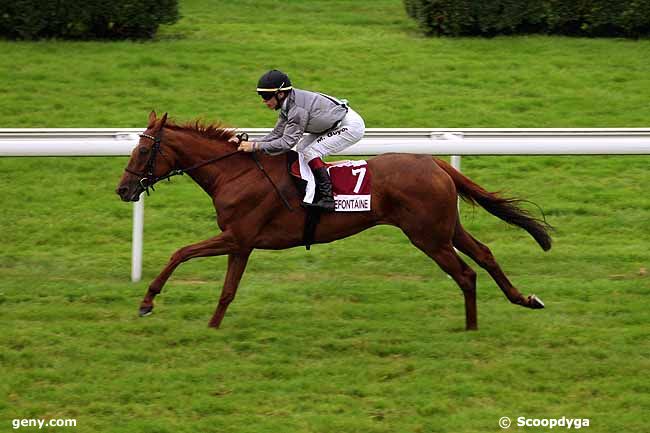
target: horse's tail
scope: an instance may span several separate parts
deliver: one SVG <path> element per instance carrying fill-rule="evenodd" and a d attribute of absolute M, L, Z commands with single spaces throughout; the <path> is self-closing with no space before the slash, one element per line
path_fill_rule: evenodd
<path fill-rule="evenodd" d="M 478 204 L 493 215 L 508 223 L 519 227 L 525 230 L 535 239 L 542 249 L 546 251 L 551 248 L 551 238 L 548 232 L 552 227 L 544 220 L 533 217 L 528 211 L 522 209 L 518 206 L 523 200 L 501 197 L 496 193 L 492 193 L 487 191 L 462 174 L 449 164 L 441 159 L 434 158 L 435 163 L 451 177 L 456 187 L 458 194 L 466 201 L 474 205 Z"/>

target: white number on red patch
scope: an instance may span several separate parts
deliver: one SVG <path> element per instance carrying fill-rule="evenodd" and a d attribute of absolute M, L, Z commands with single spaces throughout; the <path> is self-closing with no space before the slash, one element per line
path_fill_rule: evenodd
<path fill-rule="evenodd" d="M 361 167 L 363 168 L 353 169 L 351 171 L 353 175 L 358 177 L 357 180 L 354 190 L 354 194 L 359 193 L 361 187 L 366 173 L 366 167 Z"/>

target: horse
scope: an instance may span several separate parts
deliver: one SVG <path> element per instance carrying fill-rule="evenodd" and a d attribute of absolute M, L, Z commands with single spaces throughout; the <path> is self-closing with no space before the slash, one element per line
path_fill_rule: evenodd
<path fill-rule="evenodd" d="M 239 152 L 229 140 L 237 131 L 217 124 L 207 124 L 197 121 L 181 125 L 167 120 L 167 112 L 159 118 L 153 110 L 149 116 L 147 127 L 133 151 L 115 192 L 126 202 L 136 201 L 157 182 L 185 172 L 212 198 L 221 234 L 178 249 L 160 273 L 150 284 L 139 308 L 139 315 L 150 315 L 154 307 L 154 299 L 180 263 L 199 257 L 228 255 L 226 276 L 218 303 L 208 325 L 218 329 L 235 295 L 253 249 L 281 250 L 303 245 L 307 210 L 301 206 L 302 198 L 288 170 L 286 156 Z M 466 330 L 478 330 L 476 298 L 476 273 L 458 255 L 457 250 L 461 251 L 489 273 L 511 303 L 531 309 L 543 309 L 545 304 L 535 295 L 524 296 L 507 278 L 488 247 L 477 240 L 462 227 L 457 205 L 459 197 L 474 205 L 479 205 L 493 215 L 528 232 L 545 252 L 551 248 L 550 225 L 521 207 L 522 200 L 487 191 L 444 161 L 429 155 L 387 153 L 368 159 L 367 166 L 372 178 L 372 210 L 363 212 L 343 212 L 323 213 L 313 236 L 313 243 L 327 243 L 353 235 L 371 227 L 384 224 L 398 227 L 415 246 L 436 262 L 441 269 L 453 278 L 464 296 Z"/>

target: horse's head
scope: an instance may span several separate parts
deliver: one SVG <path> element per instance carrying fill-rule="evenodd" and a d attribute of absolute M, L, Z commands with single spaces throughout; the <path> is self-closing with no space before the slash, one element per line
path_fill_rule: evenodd
<path fill-rule="evenodd" d="M 156 114 L 153 110 L 149 116 L 149 122 L 146 130 L 140 136 L 139 142 L 132 152 L 131 156 L 124 173 L 117 187 L 116 192 L 123 201 L 138 201 L 140 194 L 152 187 L 162 177 L 168 174 L 174 167 L 173 162 L 175 158 L 172 149 L 164 145 L 164 139 L 163 135 L 165 123 L 167 119 L 167 112 L 160 118 L 156 118 Z"/>

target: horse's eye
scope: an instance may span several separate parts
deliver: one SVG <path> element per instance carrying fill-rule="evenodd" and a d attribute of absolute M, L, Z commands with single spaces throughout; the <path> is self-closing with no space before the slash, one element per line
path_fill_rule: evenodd
<path fill-rule="evenodd" d="M 142 146 L 141 146 L 139 150 L 139 153 L 143 155 L 144 155 L 148 153 L 149 153 L 149 148 Z"/>

